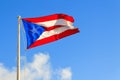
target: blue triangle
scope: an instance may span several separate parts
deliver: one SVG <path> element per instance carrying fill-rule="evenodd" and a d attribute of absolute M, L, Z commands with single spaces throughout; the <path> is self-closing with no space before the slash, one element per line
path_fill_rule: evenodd
<path fill-rule="evenodd" d="M 43 26 L 38 25 L 24 20 L 22 20 L 26 34 L 27 40 L 27 48 L 29 48 L 39 37 L 45 30 Z"/>

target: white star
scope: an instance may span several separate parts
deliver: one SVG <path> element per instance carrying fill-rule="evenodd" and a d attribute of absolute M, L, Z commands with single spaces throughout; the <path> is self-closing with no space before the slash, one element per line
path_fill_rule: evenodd
<path fill-rule="evenodd" d="M 30 30 L 33 34 L 37 33 L 38 35 L 38 32 L 36 28 L 34 27 L 33 26 L 32 30 Z"/>

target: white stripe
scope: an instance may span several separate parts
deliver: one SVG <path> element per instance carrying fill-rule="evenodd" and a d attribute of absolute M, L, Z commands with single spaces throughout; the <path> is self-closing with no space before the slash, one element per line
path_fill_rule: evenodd
<path fill-rule="evenodd" d="M 76 28 L 72 28 L 68 26 L 64 26 L 64 27 L 57 28 L 50 31 L 46 31 L 41 34 L 43 35 L 39 35 L 41 36 L 36 40 L 38 40 L 49 37 L 53 35 L 59 34 L 67 30 L 71 29 L 75 29 Z"/>
<path fill-rule="evenodd" d="M 64 19 L 56 19 L 58 20 L 54 20 L 42 22 L 38 22 L 35 24 L 41 25 L 45 27 L 49 27 L 57 25 L 62 25 L 71 26 L 72 24 L 73 23 Z"/>

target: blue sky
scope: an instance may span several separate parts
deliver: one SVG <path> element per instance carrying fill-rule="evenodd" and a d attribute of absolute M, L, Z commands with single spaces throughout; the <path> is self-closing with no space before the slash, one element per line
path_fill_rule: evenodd
<path fill-rule="evenodd" d="M 37 47 L 26 52 L 24 50 L 25 46 L 24 44 L 25 36 L 22 35 L 22 30 L 21 33 L 21 56 L 22 56 L 26 55 L 23 53 L 27 53 L 26 57 L 27 57 L 28 62 L 33 60 L 32 59 L 32 58 L 35 54 L 40 53 L 49 54 L 50 58 L 50 62 L 53 69 L 68 67 L 70 67 L 72 72 L 72 80 L 120 80 L 120 27 L 120 1 L 118 0 L 86 0 L 82 1 L 82 0 L 77 1 L 73 0 L 56 0 L 58 1 L 52 0 L 9 0 L 11 1 L 6 0 L 2 0 L 0 3 L 0 15 L 1 21 L 0 25 L 1 27 L 0 32 L 1 36 L 0 43 L 0 63 L 4 64 L 5 67 L 11 69 L 11 68 L 16 66 L 17 43 L 17 16 L 19 15 L 22 17 L 32 17 L 43 16 L 56 13 L 64 13 L 73 16 L 75 19 L 74 26 L 78 27 L 79 28 L 81 32 L 79 33 L 52 43 L 42 46 Z"/>

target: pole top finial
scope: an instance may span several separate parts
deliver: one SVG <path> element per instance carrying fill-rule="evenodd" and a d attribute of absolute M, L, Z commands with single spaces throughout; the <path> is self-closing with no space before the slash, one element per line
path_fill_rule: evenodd
<path fill-rule="evenodd" d="M 21 17 L 21 16 L 16 17 L 18 18 L 18 22 L 20 25 Z"/>
<path fill-rule="evenodd" d="M 20 20 L 21 18 L 21 16 L 16 17 Z"/>

